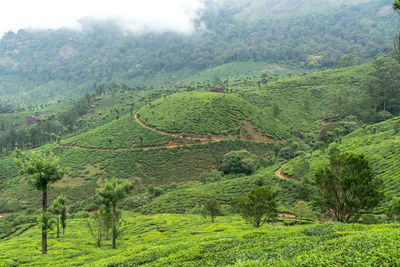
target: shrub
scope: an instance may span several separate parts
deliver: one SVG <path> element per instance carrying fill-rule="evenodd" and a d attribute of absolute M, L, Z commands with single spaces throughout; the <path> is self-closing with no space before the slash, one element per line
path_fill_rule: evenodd
<path fill-rule="evenodd" d="M 259 165 L 260 160 L 259 159 L 256 155 L 252 154 L 246 150 L 242 150 L 238 151 L 233 151 L 226 154 L 225 155 L 223 159 L 222 170 L 224 174 L 235 173 L 241 173 L 250 174 L 252 173 L 259 168 L 260 163 Z"/>

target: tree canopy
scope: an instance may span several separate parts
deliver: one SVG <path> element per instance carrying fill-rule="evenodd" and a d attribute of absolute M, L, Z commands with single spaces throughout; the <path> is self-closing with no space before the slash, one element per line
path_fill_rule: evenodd
<path fill-rule="evenodd" d="M 320 189 L 316 200 L 324 212 L 332 212 L 334 217 L 339 221 L 344 222 L 356 222 L 362 215 L 372 211 L 379 203 L 383 198 L 383 194 L 380 190 L 383 184 L 382 180 L 376 177 L 370 164 L 366 157 L 362 154 L 348 153 L 335 153 L 330 156 L 330 163 L 327 167 L 319 169 L 316 174 L 316 186 Z"/>

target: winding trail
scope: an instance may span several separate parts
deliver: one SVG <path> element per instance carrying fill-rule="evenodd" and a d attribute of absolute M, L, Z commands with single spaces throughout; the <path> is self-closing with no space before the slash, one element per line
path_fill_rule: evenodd
<path fill-rule="evenodd" d="M 282 168 L 284 168 L 287 164 L 288 163 L 284 163 L 283 165 L 278 168 L 275 172 L 275 174 L 278 178 L 282 179 L 295 181 L 299 181 L 300 180 L 296 178 L 285 174 L 283 173 L 282 172 Z"/>
<path fill-rule="evenodd" d="M 185 145 L 201 145 L 211 143 L 216 143 L 220 142 L 224 140 L 231 140 L 225 136 L 216 135 L 212 135 L 210 139 L 202 135 L 191 135 L 186 138 L 183 138 L 183 134 L 172 133 L 160 130 L 145 124 L 137 117 L 137 111 L 134 115 L 134 119 L 138 124 L 147 129 L 164 135 L 168 135 L 177 138 L 185 139 L 184 144 L 171 140 L 169 143 L 157 146 L 153 146 L 145 147 L 142 146 L 138 147 L 114 148 L 85 147 L 78 145 L 65 145 L 58 143 L 57 147 L 65 149 L 68 148 L 85 150 L 98 151 L 126 151 L 139 150 L 146 151 L 152 149 L 160 149 L 165 148 L 169 149 L 173 148 L 182 147 Z M 266 141 L 256 141 L 260 143 L 266 143 L 273 142 L 276 140 L 268 139 L 268 137 Z M 191 140 L 195 139 L 195 141 Z"/>

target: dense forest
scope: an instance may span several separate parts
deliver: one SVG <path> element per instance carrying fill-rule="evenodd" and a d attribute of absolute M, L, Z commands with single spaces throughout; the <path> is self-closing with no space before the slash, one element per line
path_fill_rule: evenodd
<path fill-rule="evenodd" d="M 239 15 L 245 11 L 232 8 L 206 8 L 196 20 L 196 32 L 190 35 L 183 35 L 176 33 L 144 33 L 139 35 L 123 33 L 117 25 L 106 23 L 97 23 L 89 19 L 81 21 L 86 30 L 79 32 L 63 29 L 48 31 L 21 30 L 16 33 L 7 32 L 0 41 L 0 55 L 1 95 L 6 103 L 23 102 L 28 99 L 38 101 L 60 99 L 82 95 L 92 90 L 96 84 L 104 82 L 127 82 L 129 86 L 143 85 L 147 78 L 160 74 L 168 77 L 169 82 L 177 82 L 181 78 L 211 67 L 231 62 L 243 61 L 268 62 L 292 64 L 312 69 L 329 68 L 337 66 L 342 56 L 353 55 L 353 64 L 368 62 L 374 57 L 390 52 L 392 48 L 392 39 L 397 29 L 395 16 L 390 8 L 391 0 L 381 0 L 351 6 L 345 5 L 325 11 L 307 13 L 295 16 L 258 16 L 256 20 L 242 20 Z"/>

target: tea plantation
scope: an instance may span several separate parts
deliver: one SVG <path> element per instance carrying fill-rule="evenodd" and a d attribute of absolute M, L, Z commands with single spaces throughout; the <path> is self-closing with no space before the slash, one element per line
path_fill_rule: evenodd
<path fill-rule="evenodd" d="M 400 265 L 400 229 L 397 224 L 367 225 L 331 223 L 295 226 L 283 226 L 280 222 L 255 229 L 237 216 L 228 216 L 218 217 L 213 225 L 209 220 L 198 215 L 179 215 L 163 214 L 143 216 L 125 213 L 124 220 L 123 233 L 118 240 L 116 250 L 111 250 L 110 241 L 104 240 L 102 247 L 96 248 L 93 241 L 88 233 L 85 219 L 69 220 L 65 235 L 56 240 L 54 231 L 49 233 L 49 253 L 43 257 L 40 253 L 40 230 L 37 225 L 25 231 L 14 234 L 5 239 L 0 240 L 0 265 L 7 266 L 113 266 L 218 266 L 224 265 L 241 266 L 394 266 Z"/>
<path fill-rule="evenodd" d="M 264 135 L 277 139 L 287 136 L 286 128 L 268 112 L 264 112 L 246 101 L 234 95 L 229 94 L 202 92 L 192 92 L 190 93 L 181 93 L 168 96 L 157 100 L 141 108 L 138 113 L 138 117 L 146 124 L 171 133 L 181 132 L 199 134 L 225 134 L 240 131 L 243 121 L 247 120 L 251 122 L 255 127 L 260 128 Z"/>

